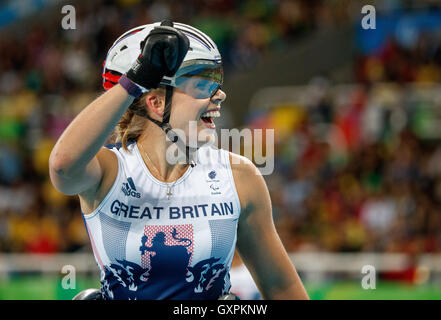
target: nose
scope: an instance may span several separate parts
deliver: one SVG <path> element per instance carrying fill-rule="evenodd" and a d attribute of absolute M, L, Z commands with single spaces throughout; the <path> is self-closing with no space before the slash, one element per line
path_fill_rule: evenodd
<path fill-rule="evenodd" d="M 219 104 L 223 102 L 226 98 L 226 94 L 220 87 L 212 97 L 211 99 L 215 104 Z"/>

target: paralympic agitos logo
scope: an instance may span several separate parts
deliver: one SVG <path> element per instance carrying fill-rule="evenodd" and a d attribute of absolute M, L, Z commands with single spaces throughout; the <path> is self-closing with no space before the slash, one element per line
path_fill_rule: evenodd
<path fill-rule="evenodd" d="M 140 198 L 141 196 L 141 194 L 135 190 L 137 189 L 136 188 L 132 178 L 130 177 L 128 178 L 127 179 L 127 183 L 123 183 L 121 190 L 126 196 L 131 196 L 136 198 Z"/>

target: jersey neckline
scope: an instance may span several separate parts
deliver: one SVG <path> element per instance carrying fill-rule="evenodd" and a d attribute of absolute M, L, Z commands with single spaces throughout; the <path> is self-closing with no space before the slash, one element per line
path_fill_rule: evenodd
<path fill-rule="evenodd" d="M 141 155 L 139 149 L 137 145 L 137 141 L 133 144 L 133 148 L 138 161 L 139 161 L 141 165 L 143 170 L 152 181 L 162 186 L 167 187 L 175 186 L 179 184 L 185 180 L 191 172 L 193 168 L 191 165 L 190 165 L 182 176 L 178 179 L 172 182 L 167 182 L 161 181 L 154 177 L 153 175 L 148 168 Z"/>

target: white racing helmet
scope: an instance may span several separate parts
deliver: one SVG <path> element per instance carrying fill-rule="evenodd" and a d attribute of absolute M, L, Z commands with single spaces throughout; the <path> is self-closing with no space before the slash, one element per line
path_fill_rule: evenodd
<path fill-rule="evenodd" d="M 106 91 L 114 86 L 118 81 L 121 75 L 126 73 L 132 66 L 141 52 L 141 44 L 153 28 L 161 25 L 161 21 L 156 23 L 144 25 L 134 28 L 126 32 L 117 39 L 109 50 L 105 61 L 104 61 L 102 74 L 103 80 L 103 86 Z M 161 83 L 165 85 L 174 84 L 176 79 L 181 75 L 190 72 L 196 67 L 203 65 L 209 68 L 217 68 L 222 66 L 221 56 L 216 45 L 208 35 L 195 28 L 185 24 L 174 22 L 173 27 L 181 31 L 189 40 L 189 49 L 180 67 L 174 77 L 164 77 Z M 148 92 L 145 88 L 143 91 Z"/>
<path fill-rule="evenodd" d="M 106 91 L 118 83 L 120 77 L 130 69 L 140 54 L 142 45 L 141 44 L 146 38 L 152 29 L 158 26 L 171 26 L 182 32 L 189 39 L 189 48 L 179 69 L 173 77 L 164 76 L 160 84 L 164 85 L 166 89 L 165 104 L 163 119 L 159 121 L 150 117 L 145 110 L 135 110 L 136 114 L 147 118 L 160 127 L 172 142 L 177 143 L 185 147 L 187 157 L 191 148 L 185 144 L 173 130 L 169 123 L 171 111 L 173 87 L 182 88 L 188 93 L 196 98 L 211 98 L 219 89 L 223 81 L 222 60 L 217 46 L 209 36 L 197 29 L 186 24 L 165 21 L 144 25 L 132 29 L 126 32 L 117 39 L 109 50 L 105 61 L 104 62 L 102 74 L 103 80 L 103 86 Z M 143 93 L 148 89 L 142 88 Z"/>

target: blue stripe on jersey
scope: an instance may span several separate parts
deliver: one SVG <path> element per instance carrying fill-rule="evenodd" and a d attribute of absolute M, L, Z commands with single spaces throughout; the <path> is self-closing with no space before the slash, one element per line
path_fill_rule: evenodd
<path fill-rule="evenodd" d="M 233 246 L 236 234 L 237 224 L 237 219 L 224 219 L 220 220 L 210 220 L 209 223 L 211 234 L 212 246 L 211 257 L 226 257 L 230 252 Z"/>
<path fill-rule="evenodd" d="M 118 259 L 122 260 L 126 259 L 126 245 L 128 234 L 131 224 L 131 223 L 116 220 L 104 214 L 99 215 L 101 221 L 102 229 L 102 233 L 103 243 L 108 257 L 114 262 Z"/>

